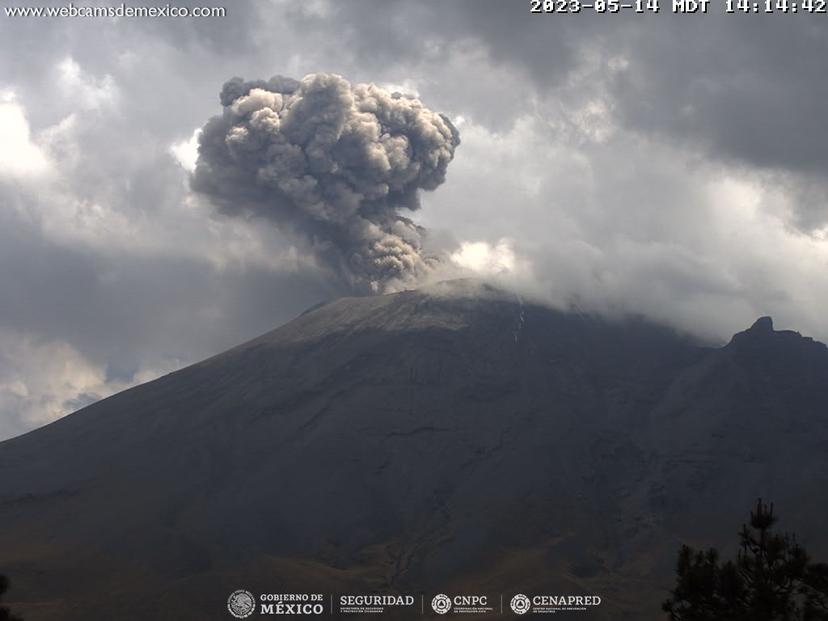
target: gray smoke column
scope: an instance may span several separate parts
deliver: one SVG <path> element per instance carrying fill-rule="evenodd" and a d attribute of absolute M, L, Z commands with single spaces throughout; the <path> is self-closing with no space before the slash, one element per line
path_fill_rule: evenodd
<path fill-rule="evenodd" d="M 446 170 L 460 141 L 458 132 L 447 117 L 427 109 L 417 98 L 386 91 L 372 84 L 352 84 L 336 74 L 315 73 L 298 81 L 278 76 L 266 81 L 246 81 L 235 77 L 225 84 L 220 95 L 224 113 L 207 121 L 200 136 L 198 159 L 192 182 L 194 190 L 209 196 L 225 213 L 261 215 L 307 240 L 319 260 L 357 291 L 379 291 L 393 284 L 414 281 L 434 260 L 422 255 L 423 230 L 399 212 L 419 208 L 419 190 L 435 190 L 445 180 Z"/>

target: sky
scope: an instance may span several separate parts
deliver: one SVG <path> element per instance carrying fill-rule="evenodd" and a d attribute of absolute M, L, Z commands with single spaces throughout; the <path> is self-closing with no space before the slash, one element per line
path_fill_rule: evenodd
<path fill-rule="evenodd" d="M 310 73 L 337 73 L 351 85 L 366 84 L 410 95 L 450 121 L 460 138 L 441 184 L 420 192 L 419 208 L 404 214 L 425 231 L 424 250 L 442 257 L 443 274 L 481 274 L 555 305 L 619 316 L 637 313 L 719 344 L 763 315 L 773 315 L 776 325 L 828 341 L 828 217 L 827 16 L 819 14 L 728 15 L 714 2 L 708 15 L 674 15 L 664 2 L 660 14 L 531 15 L 524 0 L 225 0 L 225 18 L 0 18 L 0 439 L 16 436 L 125 388 L 180 368 L 272 329 L 316 303 L 352 292 L 291 227 L 249 212 L 229 213 L 192 186 L 200 129 L 223 109 L 218 95 L 228 79 L 265 80 L 277 74 L 300 80 Z"/>

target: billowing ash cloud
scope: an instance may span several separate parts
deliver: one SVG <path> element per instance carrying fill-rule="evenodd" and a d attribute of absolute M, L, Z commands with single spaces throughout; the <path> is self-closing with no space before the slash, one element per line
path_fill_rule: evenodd
<path fill-rule="evenodd" d="M 261 215 L 305 238 L 321 261 L 357 291 L 380 291 L 390 284 L 415 280 L 435 259 L 422 255 L 423 230 L 399 212 L 419 208 L 419 190 L 434 190 L 444 181 L 446 170 L 460 141 L 458 131 L 446 117 L 428 109 L 415 97 L 388 92 L 372 84 L 352 84 L 336 74 L 315 73 L 298 81 L 278 76 L 266 81 L 245 81 L 235 77 L 225 84 L 220 95 L 224 113 L 209 120 L 200 135 L 199 152 L 192 188 L 207 195 L 226 213 Z"/>

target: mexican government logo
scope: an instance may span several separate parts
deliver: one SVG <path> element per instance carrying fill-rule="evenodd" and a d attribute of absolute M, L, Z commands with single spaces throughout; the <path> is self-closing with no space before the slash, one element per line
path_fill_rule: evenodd
<path fill-rule="evenodd" d="M 313 594 L 301 593 L 263 593 L 258 596 L 259 615 L 321 615 L 325 612 L 324 595 L 319 593 Z M 251 592 L 244 589 L 239 589 L 230 594 L 227 604 L 227 609 L 232 616 L 238 619 L 244 619 L 249 617 L 257 610 L 257 599 Z"/>
<path fill-rule="evenodd" d="M 227 604 L 228 610 L 233 617 L 240 619 L 246 618 L 254 613 L 256 605 L 256 600 L 252 593 L 243 589 L 234 591 L 229 597 Z"/>

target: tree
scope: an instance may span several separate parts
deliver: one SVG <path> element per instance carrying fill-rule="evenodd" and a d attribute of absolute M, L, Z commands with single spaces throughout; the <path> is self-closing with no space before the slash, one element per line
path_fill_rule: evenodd
<path fill-rule="evenodd" d="M 772 502 L 769 507 L 759 499 L 756 510 L 751 512 L 749 525 L 743 525 L 740 534 L 740 548 L 736 560 L 720 563 L 718 550 L 699 551 L 683 545 L 678 556 L 676 585 L 662 607 L 672 621 L 828 621 L 828 565 L 811 563 L 805 550 L 792 535 L 775 533 L 773 527 L 777 522 Z"/>
<path fill-rule="evenodd" d="M 22 621 L 19 617 L 12 615 L 7 607 L 0 605 L 0 621 Z M 2 595 L 8 590 L 9 582 L 6 576 L 0 575 L 0 602 L 2 602 Z"/>

